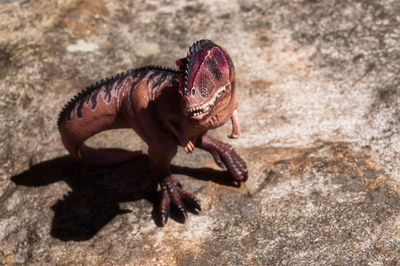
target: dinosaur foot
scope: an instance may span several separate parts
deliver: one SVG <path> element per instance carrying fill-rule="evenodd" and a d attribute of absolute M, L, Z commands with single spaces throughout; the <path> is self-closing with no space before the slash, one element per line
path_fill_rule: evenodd
<path fill-rule="evenodd" d="M 161 221 L 162 227 L 167 223 L 170 212 L 171 206 L 176 209 L 181 217 L 185 222 L 187 219 L 187 210 L 197 210 L 201 211 L 201 207 L 200 202 L 194 195 L 183 190 L 181 184 L 175 179 L 170 175 L 161 181 L 161 202 L 160 207 Z"/>
<path fill-rule="evenodd" d="M 246 164 L 244 161 L 235 151 L 230 145 L 221 145 L 222 150 L 218 152 L 212 152 L 215 162 L 223 169 L 225 164 L 228 170 L 232 174 L 233 180 L 237 182 L 238 186 L 241 186 L 242 182 L 247 181 L 248 177 L 248 172 Z"/>
<path fill-rule="evenodd" d="M 225 166 L 232 177 L 234 182 L 240 187 L 243 182 L 247 181 L 248 177 L 248 172 L 247 167 L 245 162 L 236 152 L 230 144 L 222 142 L 215 139 L 206 134 L 205 134 L 197 141 L 197 146 L 210 152 L 212 155 L 216 164 L 222 168 Z"/>

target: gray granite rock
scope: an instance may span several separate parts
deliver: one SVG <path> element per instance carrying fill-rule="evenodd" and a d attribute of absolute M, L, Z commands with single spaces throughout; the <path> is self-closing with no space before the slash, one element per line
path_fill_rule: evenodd
<path fill-rule="evenodd" d="M 396 265 L 400 263 L 400 204 L 399 200 L 400 118 L 400 1 L 259 0 L 213 1 L 67 1 L 33 1 L 5 0 L 0 5 L 0 264 L 47 264 L 216 265 L 292 264 L 297 265 L 324 264 Z M 185 56 L 188 45 L 200 38 L 210 38 L 229 51 L 236 65 L 243 133 L 239 140 L 228 140 L 229 125 L 215 130 L 213 135 L 232 144 L 247 162 L 250 174 L 248 182 L 240 188 L 234 187 L 226 173 L 216 168 L 210 155 L 198 150 L 189 156 L 180 150 L 171 169 L 187 190 L 197 195 L 205 209 L 200 213 L 189 215 L 189 221 L 183 224 L 174 216 L 163 229 L 157 224 L 156 211 L 158 196 L 155 183 L 150 178 L 145 154 L 130 163 L 109 167 L 84 166 L 68 157 L 59 139 L 56 122 L 58 112 L 74 94 L 97 80 L 128 69 L 148 64 L 157 64 L 173 67 L 176 59 Z M 146 151 L 146 146 L 129 129 L 103 133 L 89 140 L 91 145 L 101 147 L 121 147 Z"/>

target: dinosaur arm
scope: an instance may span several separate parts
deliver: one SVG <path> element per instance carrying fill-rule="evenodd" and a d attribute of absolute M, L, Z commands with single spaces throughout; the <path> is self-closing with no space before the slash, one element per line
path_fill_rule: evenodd
<path fill-rule="evenodd" d="M 176 86 L 168 86 L 158 94 L 154 102 L 155 114 L 158 120 L 162 126 L 174 136 L 178 144 L 183 147 L 186 153 L 191 153 L 194 149 L 194 145 L 185 131 L 182 126 L 185 124 L 185 119 L 181 109 L 179 107 L 181 103 L 181 96 L 178 91 Z"/>
<path fill-rule="evenodd" d="M 193 152 L 194 148 L 194 145 L 186 135 L 181 127 L 170 120 L 169 119 L 166 123 L 169 130 L 175 135 L 178 140 L 179 144 L 183 147 L 186 153 L 190 153 Z"/>
<path fill-rule="evenodd" d="M 232 114 L 231 118 L 232 126 L 232 130 L 231 135 L 227 136 L 230 138 L 235 138 L 235 139 L 240 137 L 240 124 L 238 111 L 239 110 L 235 109 Z"/>

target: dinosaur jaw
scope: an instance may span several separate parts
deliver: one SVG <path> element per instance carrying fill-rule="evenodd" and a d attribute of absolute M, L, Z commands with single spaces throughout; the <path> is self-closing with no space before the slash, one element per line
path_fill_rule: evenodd
<path fill-rule="evenodd" d="M 205 103 L 201 105 L 184 109 L 184 114 L 189 117 L 196 120 L 200 120 L 204 118 L 207 114 L 211 113 L 215 108 L 223 99 L 227 94 L 229 86 L 230 85 L 227 85 L 220 87 L 209 100 Z"/>

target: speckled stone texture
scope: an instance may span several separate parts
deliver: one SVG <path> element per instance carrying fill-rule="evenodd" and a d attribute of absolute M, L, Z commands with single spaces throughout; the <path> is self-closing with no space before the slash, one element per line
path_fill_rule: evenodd
<path fill-rule="evenodd" d="M 0 264 L 74 264 L 187 265 L 322 264 L 395 265 L 400 263 L 400 136 L 400 2 L 396 0 L 319 0 L 154 1 L 68 0 L 40 1 L 0 0 Z M 228 50 L 236 66 L 243 136 L 237 140 L 229 140 L 230 124 L 215 130 L 212 135 L 232 144 L 247 162 L 250 174 L 247 183 L 240 188 L 234 187 L 226 173 L 218 169 L 210 155 L 199 150 L 188 156 L 180 149 L 171 169 L 187 191 L 194 193 L 201 200 L 204 210 L 199 214 L 190 213 L 186 224 L 173 216 L 165 227 L 159 227 L 156 217 L 157 201 L 156 184 L 150 178 L 145 155 L 125 164 L 109 167 L 85 166 L 67 156 L 56 127 L 57 114 L 65 103 L 80 90 L 100 79 L 128 69 L 148 64 L 156 64 L 174 67 L 175 60 L 186 55 L 186 50 L 192 41 L 208 37 Z M 130 129 L 103 133 L 89 140 L 90 145 L 98 147 L 122 147 L 146 152 L 146 147 Z"/>

